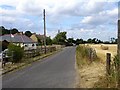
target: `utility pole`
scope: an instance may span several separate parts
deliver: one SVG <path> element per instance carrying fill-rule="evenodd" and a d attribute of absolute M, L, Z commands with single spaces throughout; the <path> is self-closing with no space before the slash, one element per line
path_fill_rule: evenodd
<path fill-rule="evenodd" d="M 117 78 L 118 76 L 117 80 L 118 78 L 117 83 L 117 87 L 120 88 L 120 24 L 120 20 L 118 20 L 118 42 L 117 40 L 118 44 L 118 51 L 117 49 L 118 57 L 119 59 L 118 59 L 117 72 Z"/>
<path fill-rule="evenodd" d="M 45 8 L 43 11 L 44 19 L 43 17 L 44 23 L 44 43 L 45 55 L 46 53 L 46 27 L 45 14 Z"/>

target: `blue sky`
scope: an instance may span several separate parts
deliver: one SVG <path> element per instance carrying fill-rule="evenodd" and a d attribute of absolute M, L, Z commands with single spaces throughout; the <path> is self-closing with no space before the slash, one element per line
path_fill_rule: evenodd
<path fill-rule="evenodd" d="M 117 37 L 117 30 L 118 10 L 118 0 L 85 0 L 87 1 L 81 0 L 0 0 L 0 20 L 3 22 L 0 22 L 0 26 L 5 26 L 5 28 L 16 28 L 21 31 L 26 32 L 24 31 L 28 30 L 34 33 L 43 34 L 43 9 L 46 9 L 46 21 L 47 31 L 47 35 L 52 37 L 53 38 L 57 33 L 59 28 L 62 31 L 66 31 L 67 33 L 67 37 L 79 38 L 87 39 L 90 38 L 97 38 L 103 40 L 109 40 L 110 37 Z"/>

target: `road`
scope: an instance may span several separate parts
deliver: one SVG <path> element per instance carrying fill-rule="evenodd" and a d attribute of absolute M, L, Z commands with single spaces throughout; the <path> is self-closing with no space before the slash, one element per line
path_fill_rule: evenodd
<path fill-rule="evenodd" d="M 32 65 L 28 66 L 23 69 L 19 70 L 15 72 L 4 75 L 2 79 L 2 87 L 5 88 L 71 88 L 75 87 L 76 80 L 76 76 L 75 63 L 75 47 L 66 47 L 68 48 L 64 48 L 61 52 L 59 52 L 56 54 L 44 59 L 45 60 L 39 61 L 32 63 Z"/>

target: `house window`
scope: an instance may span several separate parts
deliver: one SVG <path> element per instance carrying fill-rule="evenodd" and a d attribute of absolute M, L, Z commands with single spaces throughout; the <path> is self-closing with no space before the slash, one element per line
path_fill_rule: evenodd
<path fill-rule="evenodd" d="M 34 44 L 31 45 L 34 46 Z"/>
<path fill-rule="evenodd" d="M 28 45 L 25 45 L 26 48 Z"/>

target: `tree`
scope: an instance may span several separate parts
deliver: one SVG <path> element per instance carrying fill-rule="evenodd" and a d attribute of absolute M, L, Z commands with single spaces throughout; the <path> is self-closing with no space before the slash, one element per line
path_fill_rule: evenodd
<path fill-rule="evenodd" d="M 52 45 L 52 39 L 50 37 L 46 37 L 46 45 Z"/>
<path fill-rule="evenodd" d="M 11 34 L 15 34 L 19 32 L 16 28 L 12 28 L 14 29 L 11 29 Z"/>
<path fill-rule="evenodd" d="M 84 44 L 84 40 L 82 39 L 76 39 L 76 45 L 83 44 Z"/>
<path fill-rule="evenodd" d="M 19 32 L 16 28 L 10 29 L 11 30 L 5 29 L 2 25 L 0 28 L 0 34 L 4 35 L 5 34 L 11 34 L 9 33 L 14 34 L 15 34 Z"/>
<path fill-rule="evenodd" d="M 0 29 L 0 34 L 4 35 L 5 34 L 9 34 L 11 32 L 3 27 L 5 26 L 1 26 Z"/>
<path fill-rule="evenodd" d="M 87 41 L 87 43 L 92 43 L 92 39 L 90 37 Z"/>
<path fill-rule="evenodd" d="M 75 40 L 73 38 L 69 38 L 67 39 L 68 43 L 75 43 Z"/>
<path fill-rule="evenodd" d="M 113 38 L 111 38 L 111 44 L 117 44 L 117 38 L 116 40 L 113 36 Z"/>
<path fill-rule="evenodd" d="M 25 35 L 29 37 L 33 34 L 29 31 L 26 31 L 25 34 Z"/>
<path fill-rule="evenodd" d="M 53 43 L 56 44 L 65 45 L 67 41 L 66 38 L 66 36 L 67 32 L 61 32 L 57 34 L 53 40 Z"/>
<path fill-rule="evenodd" d="M 97 39 L 95 38 L 94 38 L 91 40 L 93 41 L 91 42 L 96 44 L 97 43 Z"/>
<path fill-rule="evenodd" d="M 66 44 L 66 46 L 73 46 L 74 43 L 75 45 L 75 40 L 72 38 L 68 38 Z"/>

